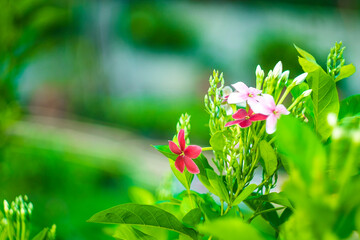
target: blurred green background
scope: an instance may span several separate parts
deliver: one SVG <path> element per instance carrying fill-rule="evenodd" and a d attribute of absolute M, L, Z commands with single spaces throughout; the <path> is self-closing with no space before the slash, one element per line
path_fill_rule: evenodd
<path fill-rule="evenodd" d="M 356 0 L 343 0 L 211 1 L 122 1 L 20 0 L 14 1 L 0 0 L 0 198 L 11 200 L 18 194 L 27 194 L 35 206 L 33 217 L 33 234 L 45 226 L 57 225 L 57 239 L 111 239 L 103 233 L 102 226 L 85 222 L 92 214 L 109 207 L 129 201 L 128 188 L 136 184 L 154 191 L 168 171 L 167 161 L 151 149 L 151 144 L 163 144 L 175 134 L 175 125 L 181 113 L 186 112 L 192 116 L 192 141 L 207 146 L 208 136 L 206 125 L 208 119 L 203 106 L 203 96 L 207 90 L 209 76 L 214 68 L 223 71 L 228 84 L 239 81 L 254 84 L 255 68 L 258 63 L 268 72 L 280 59 L 285 69 L 289 69 L 291 79 L 301 72 L 293 43 L 310 52 L 325 65 L 328 50 L 335 42 L 342 40 L 346 47 L 345 56 L 348 63 L 353 62 L 355 66 L 360 66 L 360 13 L 360 3 Z M 339 84 L 341 98 L 360 92 L 360 72 Z"/>

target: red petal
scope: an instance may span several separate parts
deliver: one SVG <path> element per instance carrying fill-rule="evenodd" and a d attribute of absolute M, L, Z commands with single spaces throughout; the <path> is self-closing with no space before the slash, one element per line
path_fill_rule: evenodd
<path fill-rule="evenodd" d="M 249 120 L 253 122 L 254 121 L 259 121 L 266 120 L 268 116 L 267 115 L 259 114 L 255 114 L 251 116 Z"/>
<path fill-rule="evenodd" d="M 225 124 L 225 127 L 231 126 L 237 124 L 238 124 L 244 120 L 234 120 L 236 121 L 231 121 Z"/>
<path fill-rule="evenodd" d="M 175 166 L 177 170 L 178 170 L 182 173 L 183 173 L 185 165 L 184 158 L 184 156 L 178 156 L 175 162 Z"/>
<path fill-rule="evenodd" d="M 248 116 L 251 116 L 253 114 L 253 110 L 250 108 L 249 107 Z"/>
<path fill-rule="evenodd" d="M 185 156 L 193 159 L 198 157 L 200 154 L 202 150 L 200 146 L 195 145 L 191 145 L 187 147 L 184 152 Z"/>
<path fill-rule="evenodd" d="M 239 124 L 241 128 L 247 128 L 248 127 L 253 123 L 249 120 L 245 120 L 243 121 Z"/>
<path fill-rule="evenodd" d="M 184 131 L 185 130 L 181 129 L 178 134 L 178 140 L 180 147 L 181 151 L 184 151 L 185 149 L 185 142 Z"/>
<path fill-rule="evenodd" d="M 172 153 L 177 154 L 177 155 L 181 154 L 181 151 L 178 146 L 174 142 L 169 140 L 169 147 Z"/>
<path fill-rule="evenodd" d="M 239 109 L 236 113 L 231 116 L 235 119 L 242 119 L 246 117 L 248 115 L 245 109 Z"/>
<path fill-rule="evenodd" d="M 195 163 L 191 158 L 185 156 L 184 158 L 185 164 L 187 168 L 187 170 L 191 173 L 196 174 L 200 173 L 200 171 L 196 164 Z"/>

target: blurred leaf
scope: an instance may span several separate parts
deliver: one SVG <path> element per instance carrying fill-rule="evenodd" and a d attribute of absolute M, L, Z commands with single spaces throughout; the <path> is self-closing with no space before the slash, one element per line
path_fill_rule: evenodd
<path fill-rule="evenodd" d="M 32 240 L 47 240 L 48 238 L 49 230 L 51 229 L 47 228 L 45 228 L 35 236 Z"/>
<path fill-rule="evenodd" d="M 273 175 L 277 168 L 278 163 L 277 158 L 277 156 L 273 148 L 267 141 L 263 140 L 260 143 L 259 147 L 260 149 L 260 154 L 264 162 L 264 166 L 266 174 L 269 178 L 272 174 Z"/>
<path fill-rule="evenodd" d="M 282 213 L 279 219 L 280 221 L 280 225 L 286 222 L 287 220 L 288 222 L 289 217 L 293 214 L 293 210 L 290 208 L 286 208 Z"/>
<path fill-rule="evenodd" d="M 211 185 L 215 191 L 216 192 L 212 192 L 219 197 L 221 198 L 219 199 L 226 201 L 224 202 L 229 202 L 229 195 L 227 190 L 222 180 L 214 171 L 210 169 L 206 169 L 207 176 Z"/>
<path fill-rule="evenodd" d="M 299 170 L 304 180 L 305 180 L 309 185 L 315 175 L 318 177 L 319 171 L 323 172 L 325 165 L 326 157 L 324 149 L 321 143 L 308 126 L 296 119 L 290 116 L 282 116 L 279 120 L 278 124 L 277 137 L 276 141 L 278 146 L 278 150 L 289 162 L 291 171 L 293 166 Z"/>
<path fill-rule="evenodd" d="M 218 131 L 212 136 L 210 140 L 210 144 L 214 151 L 223 151 L 224 147 L 226 143 L 226 142 L 223 131 Z"/>
<path fill-rule="evenodd" d="M 136 203 L 141 204 L 151 205 L 155 203 L 155 198 L 153 194 L 147 190 L 139 187 L 133 186 L 129 188 L 129 196 L 132 202 Z"/>
<path fill-rule="evenodd" d="M 356 116 L 360 116 L 360 95 L 358 94 L 359 95 L 354 95 L 349 97 L 345 99 L 340 102 L 340 110 L 338 118 L 341 119 L 345 118 L 343 117 Z"/>
<path fill-rule="evenodd" d="M 235 200 L 234 199 L 233 205 L 237 205 L 244 201 L 257 187 L 257 185 L 255 184 L 250 184 L 250 185 L 243 189 L 243 190 Z"/>
<path fill-rule="evenodd" d="M 342 66 L 340 70 L 340 74 L 335 78 L 335 82 L 339 81 L 345 78 L 349 77 L 355 73 L 356 72 L 356 68 L 355 67 L 353 64 L 349 64 L 349 65 Z"/>
<path fill-rule="evenodd" d="M 145 233 L 141 231 L 130 226 L 124 225 L 119 225 L 116 230 L 113 236 L 114 238 L 124 240 L 138 240 L 136 239 L 145 240 L 156 240 L 156 238 Z"/>
<path fill-rule="evenodd" d="M 289 208 L 292 209 L 293 209 L 293 206 L 283 192 L 277 193 L 278 192 L 273 192 L 268 194 L 267 194 L 260 197 L 259 199 L 269 202 L 275 203 Z"/>
<path fill-rule="evenodd" d="M 185 227 L 175 216 L 168 212 L 155 206 L 135 204 L 129 203 L 131 204 L 127 204 L 119 205 L 114 207 L 97 213 L 90 218 L 88 222 L 100 223 L 117 224 L 123 224 L 145 226 L 156 227 L 173 231 L 177 232 L 181 234 L 185 234 L 193 239 L 197 239 L 197 233 L 192 229 Z"/>
<path fill-rule="evenodd" d="M 186 224 L 190 226 L 195 226 L 199 224 L 200 223 L 202 214 L 200 209 L 199 208 L 195 208 L 191 210 L 183 217 L 182 221 Z"/>
<path fill-rule="evenodd" d="M 264 240 L 265 238 L 261 236 L 261 234 L 251 225 L 244 222 L 237 218 L 225 218 L 221 219 L 217 219 L 211 222 L 208 222 L 202 225 L 199 225 L 198 228 L 200 232 L 214 237 L 217 239 L 222 240 Z"/>

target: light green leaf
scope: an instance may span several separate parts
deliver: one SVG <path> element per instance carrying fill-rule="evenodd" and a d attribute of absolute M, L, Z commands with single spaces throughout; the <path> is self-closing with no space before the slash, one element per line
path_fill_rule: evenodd
<path fill-rule="evenodd" d="M 309 61 L 307 59 L 300 57 L 299 56 L 298 60 L 300 64 L 301 65 L 304 72 L 309 72 L 307 73 L 315 71 L 320 68 L 321 68 L 317 63 Z"/>
<path fill-rule="evenodd" d="M 308 126 L 291 116 L 282 116 L 278 122 L 278 128 L 276 134 L 276 141 L 278 148 L 278 152 L 286 158 L 289 163 L 291 171 L 290 172 L 290 176 L 293 168 L 297 169 L 301 174 L 305 182 L 310 183 L 317 178 L 322 176 L 326 163 L 326 156 L 325 151 L 320 141 Z"/>
<path fill-rule="evenodd" d="M 207 176 L 212 187 L 215 192 L 212 192 L 216 195 L 222 200 L 226 201 L 224 202 L 229 202 L 229 195 L 227 190 L 222 180 L 214 171 L 210 169 L 206 169 Z"/>
<path fill-rule="evenodd" d="M 156 238 L 145 233 L 141 231 L 130 226 L 124 225 L 119 225 L 116 230 L 113 236 L 114 238 L 124 240 L 139 240 L 137 239 L 144 240 L 156 240 Z"/>
<path fill-rule="evenodd" d="M 294 46 L 300 55 L 304 58 L 310 62 L 316 63 L 316 61 L 314 57 L 309 53 L 305 51 L 298 47 L 294 44 Z"/>
<path fill-rule="evenodd" d="M 250 185 L 243 189 L 243 190 L 238 197 L 234 200 L 233 205 L 237 205 L 244 201 L 257 187 L 257 185 L 255 184 L 250 184 Z"/>
<path fill-rule="evenodd" d="M 277 156 L 273 148 L 267 141 L 263 140 L 260 143 L 259 147 L 260 149 L 260 154 L 264 162 L 264 166 L 267 177 L 273 175 L 277 168 L 278 163 L 277 158 Z"/>
<path fill-rule="evenodd" d="M 88 222 L 100 223 L 113 224 L 125 224 L 133 226 L 142 226 L 155 227 L 172 231 L 189 236 L 193 239 L 197 239 L 197 233 L 193 229 L 185 227 L 175 216 L 168 212 L 164 210 L 154 206 L 148 205 L 143 205 L 130 203 L 119 205 L 114 207 L 97 213 L 90 218 Z"/>
<path fill-rule="evenodd" d="M 356 71 L 356 69 L 354 65 L 352 64 L 348 64 L 350 65 L 346 65 L 341 67 L 339 75 L 335 78 L 335 82 L 339 81 L 345 78 L 349 77 L 355 73 Z"/>
<path fill-rule="evenodd" d="M 167 145 L 154 145 L 156 146 L 152 146 L 156 149 L 161 153 L 168 158 L 173 159 L 171 160 L 176 160 L 177 156 L 177 155 L 171 152 L 169 146 Z"/>
<path fill-rule="evenodd" d="M 223 151 L 224 147 L 226 143 L 225 137 L 223 131 L 218 131 L 212 136 L 210 140 L 210 144 L 212 147 L 214 151 Z"/>
<path fill-rule="evenodd" d="M 244 222 L 237 218 L 224 218 L 218 219 L 198 226 L 199 232 L 215 237 L 216 239 L 223 240 L 265 240 L 257 230 L 251 225 Z"/>
<path fill-rule="evenodd" d="M 175 165 L 175 161 L 171 159 L 169 159 L 169 163 L 171 168 L 173 172 L 176 177 L 180 182 L 186 189 L 190 189 L 190 187 L 194 177 L 194 174 L 191 173 L 186 170 L 188 169 L 184 169 L 183 173 L 176 169 Z"/>
<path fill-rule="evenodd" d="M 182 221 L 186 224 L 190 226 L 195 226 L 199 224 L 200 223 L 202 214 L 200 209 L 199 208 L 195 208 L 191 210 L 183 217 Z"/>
<path fill-rule="evenodd" d="M 360 95 L 354 95 L 345 99 L 340 102 L 340 110 L 338 118 L 341 119 L 342 119 L 345 117 L 360 116 Z"/>
<path fill-rule="evenodd" d="M 147 190 L 139 187 L 133 186 L 129 188 L 129 196 L 132 202 L 134 203 L 151 205 L 155 203 L 155 198 L 153 194 Z"/>

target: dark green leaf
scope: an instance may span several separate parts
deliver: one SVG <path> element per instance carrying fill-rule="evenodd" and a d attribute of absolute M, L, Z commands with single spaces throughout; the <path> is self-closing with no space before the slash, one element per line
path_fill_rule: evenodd
<path fill-rule="evenodd" d="M 197 233 L 192 229 L 185 227 L 175 216 L 168 212 L 164 210 L 154 206 L 129 203 L 130 204 L 125 204 L 116 206 L 112 208 L 97 213 L 90 218 L 88 222 L 100 223 L 115 224 L 123 224 L 143 226 L 156 227 L 163 229 L 165 229 L 189 236 L 193 239 L 197 239 Z"/>
<path fill-rule="evenodd" d="M 202 214 L 200 209 L 199 208 L 195 208 L 191 210 L 183 217 L 182 221 L 186 224 L 193 227 L 200 223 Z"/>
<path fill-rule="evenodd" d="M 259 147 L 260 149 L 260 154 L 264 162 L 264 166 L 266 174 L 268 177 L 272 175 L 273 175 L 277 168 L 278 163 L 277 158 L 277 156 L 273 148 L 267 141 L 263 140 L 260 143 Z"/>
<path fill-rule="evenodd" d="M 289 200 L 285 195 L 285 194 L 281 192 L 279 193 L 275 192 L 264 195 L 259 198 L 259 199 L 270 202 L 278 204 L 289 208 L 293 209 L 293 207 Z"/>
<path fill-rule="evenodd" d="M 233 205 L 237 205 L 239 204 L 247 198 L 257 187 L 257 185 L 255 184 L 250 184 L 250 185 L 243 189 L 242 191 L 236 199 L 234 200 Z"/>
<path fill-rule="evenodd" d="M 349 77 L 355 73 L 356 72 L 356 68 L 355 67 L 353 64 L 349 64 L 349 65 L 342 66 L 340 70 L 340 74 L 335 78 L 335 82 L 339 81 L 345 78 Z"/>
<path fill-rule="evenodd" d="M 220 219 L 208 222 L 203 225 L 199 225 L 198 228 L 200 232 L 215 237 L 216 239 L 223 240 L 264 240 L 265 238 L 261 236 L 261 234 L 251 225 L 244 222 L 237 218 L 224 218 Z"/>
<path fill-rule="evenodd" d="M 48 238 L 49 228 L 45 228 L 35 236 L 32 240 L 47 240 Z"/>
<path fill-rule="evenodd" d="M 216 195 L 222 200 L 226 201 L 224 202 L 229 202 L 229 195 L 227 190 L 222 180 L 214 171 L 210 169 L 206 169 L 207 176 L 212 187 L 215 192 L 212 192 Z"/>
<path fill-rule="evenodd" d="M 354 95 L 345 99 L 340 102 L 340 110 L 338 118 L 341 119 L 342 119 L 345 117 L 360 116 L 360 95 Z"/>

